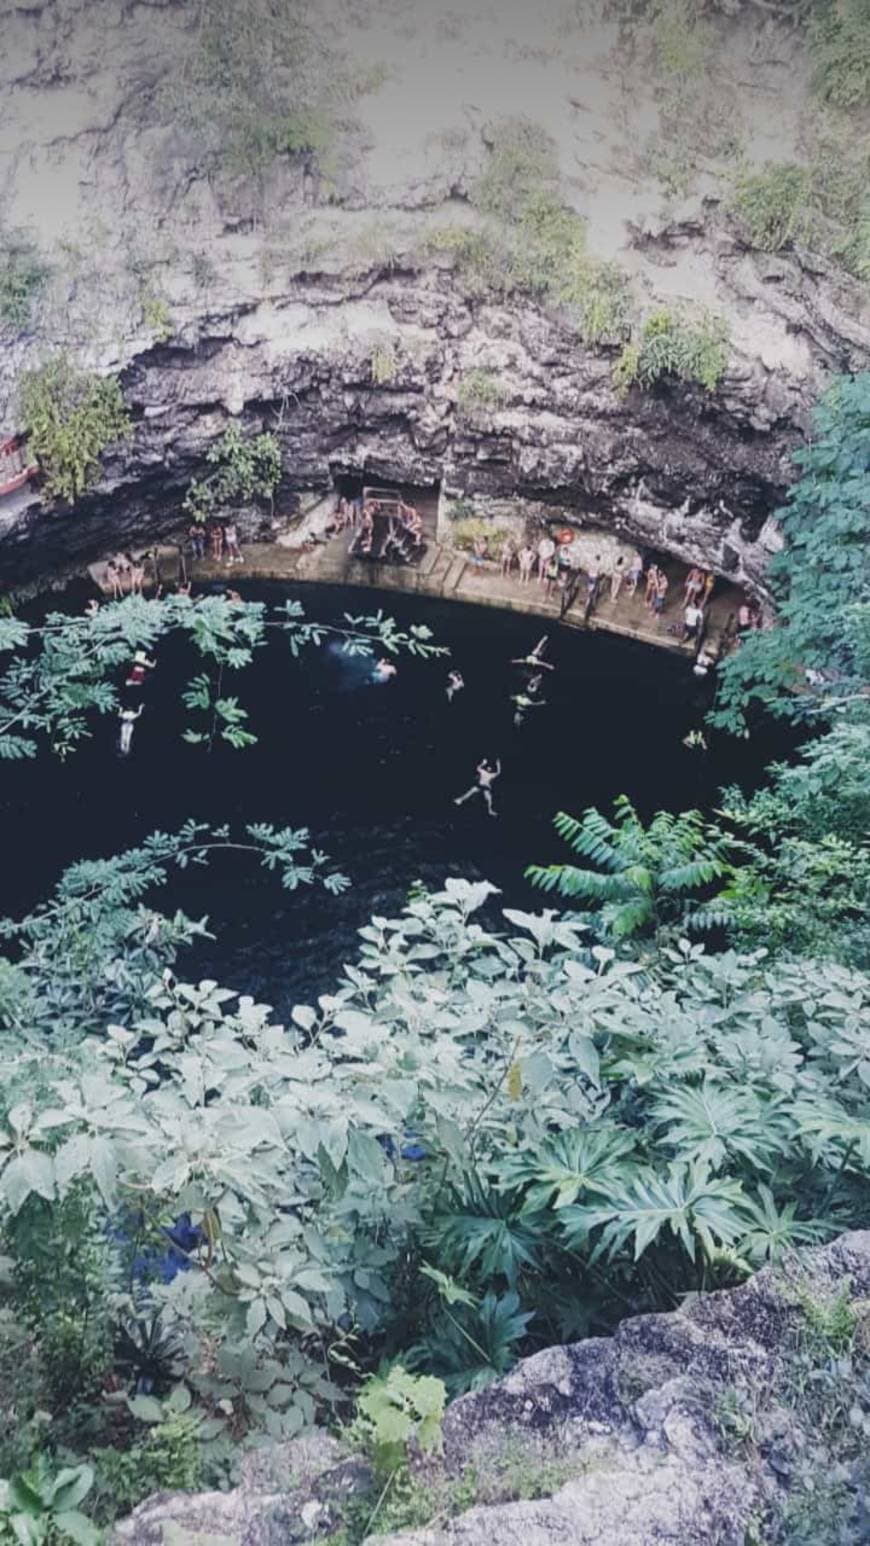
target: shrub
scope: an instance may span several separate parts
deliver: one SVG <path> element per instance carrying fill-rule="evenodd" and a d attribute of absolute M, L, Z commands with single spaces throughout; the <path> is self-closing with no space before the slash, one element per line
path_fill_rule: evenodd
<path fill-rule="evenodd" d="M 822 99 L 842 108 L 860 108 L 870 103 L 870 0 L 822 0 L 811 33 L 811 42 L 815 60 L 814 87 Z"/>
<path fill-rule="evenodd" d="M 59 354 L 37 369 L 25 372 L 18 391 L 22 417 L 30 435 L 30 443 L 44 476 L 47 494 L 74 502 L 99 478 L 101 456 L 111 444 L 129 436 L 130 422 L 119 381 L 79 369 L 66 354 Z"/>
<path fill-rule="evenodd" d="M 162 297 L 149 292 L 144 298 L 142 304 L 143 321 L 146 328 L 155 334 L 156 341 L 160 343 L 168 341 L 173 335 L 174 330 L 167 303 Z"/>
<path fill-rule="evenodd" d="M 792 163 L 768 163 L 758 172 L 744 171 L 735 181 L 731 207 L 753 247 L 770 252 L 778 251 L 804 236 L 808 225 L 808 202 L 810 194 L 810 175 L 806 169 Z"/>
<path fill-rule="evenodd" d="M 644 323 L 639 338 L 633 338 L 624 348 L 614 367 L 614 384 L 619 392 L 625 392 L 634 383 L 648 387 L 669 376 L 688 383 L 697 383 L 710 392 L 716 387 L 726 367 L 728 335 L 724 320 L 704 313 L 698 320 L 662 309 L 651 314 Z"/>
<path fill-rule="evenodd" d="M 49 273 L 48 267 L 41 261 L 36 246 L 22 230 L 0 232 L 0 329 L 13 333 L 24 332 L 31 320 L 33 304 Z"/>
<path fill-rule="evenodd" d="M 451 531 L 451 541 L 460 550 L 472 552 L 476 541 L 482 538 L 487 540 L 491 555 L 496 558 L 500 556 L 501 550 L 510 533 L 504 529 L 496 526 L 490 521 L 480 517 L 461 516 L 454 519 Z"/>
<path fill-rule="evenodd" d="M 503 391 L 496 373 L 490 369 L 480 368 L 473 368 L 462 375 L 457 391 L 457 405 L 461 411 L 490 410 L 497 408 L 503 399 Z"/>
<path fill-rule="evenodd" d="M 246 437 L 239 424 L 231 424 L 217 443 L 208 450 L 206 460 L 213 471 L 201 479 L 192 480 L 184 501 L 184 509 L 195 521 L 204 522 L 213 511 L 221 507 L 261 498 L 271 499 L 280 480 L 282 466 L 280 445 L 275 435 L 265 432 Z"/>
<path fill-rule="evenodd" d="M 373 349 L 370 360 L 371 373 L 373 382 L 378 385 L 390 384 L 396 377 L 400 368 L 400 357 L 395 343 L 390 339 L 385 342 L 380 343 Z"/>
<path fill-rule="evenodd" d="M 710 28 L 699 19 L 697 4 L 690 0 L 656 0 L 654 25 L 654 38 L 659 66 L 667 74 L 686 81 L 703 73 L 711 40 Z"/>
<path fill-rule="evenodd" d="M 472 201 L 482 212 L 503 221 L 516 219 L 516 213 L 540 195 L 543 190 L 555 191 L 558 185 L 559 171 L 554 140 L 540 125 L 524 117 L 507 117 L 489 126 L 484 136 L 490 146 L 487 164 L 472 193 Z"/>
<path fill-rule="evenodd" d="M 195 136 L 198 156 L 209 166 L 257 179 L 279 154 L 324 153 L 333 140 L 333 115 L 328 101 L 330 86 L 338 98 L 342 84 L 336 59 L 318 41 L 315 29 L 296 5 L 276 5 L 270 0 L 249 0 L 243 7 L 230 0 L 201 0 L 184 43 L 173 59 L 160 95 L 165 113 Z"/>

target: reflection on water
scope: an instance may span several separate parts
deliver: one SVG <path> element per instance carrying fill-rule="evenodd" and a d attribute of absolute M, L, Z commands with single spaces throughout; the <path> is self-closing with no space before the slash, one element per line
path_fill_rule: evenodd
<path fill-rule="evenodd" d="M 288 1012 L 288 1003 L 327 989 L 355 948 L 354 932 L 370 914 L 395 914 L 415 879 L 437 887 L 448 873 L 489 878 L 503 889 L 510 905 L 529 904 L 523 866 L 558 855 L 549 820 L 557 809 L 579 810 L 626 792 L 645 814 L 660 806 L 711 805 L 722 782 L 756 779 L 764 761 L 786 749 L 769 726 L 748 744 L 711 736 L 708 753 L 687 750 L 681 740 L 701 720 L 710 685 L 694 680 L 688 661 L 604 634 L 551 631 L 548 655 L 557 668 L 546 680 L 547 705 L 515 729 L 510 695 L 519 689 L 511 658 L 526 654 L 540 635 L 537 621 L 461 605 L 371 594 L 365 609 L 382 607 L 402 624 L 425 622 L 451 651 L 451 661 L 398 658 L 395 678 L 375 684 L 372 658 L 350 657 L 333 643 L 293 661 L 282 638 L 257 653 L 255 666 L 224 686 L 248 706 L 260 744 L 245 752 L 218 745 L 212 755 L 183 743 L 178 688 L 201 667 L 176 644 L 162 645 L 128 761 L 115 757 L 116 721 L 99 724 L 94 739 L 64 766 L 43 757 L 33 766 L 6 765 L 0 774 L 0 832 L 5 860 L 0 884 L 0 912 L 20 913 L 44 894 L 63 865 L 81 856 L 112 853 L 157 829 L 174 830 L 185 818 L 304 826 L 355 884 L 339 899 L 316 892 L 287 895 L 261 871 L 229 860 L 173 883 L 172 902 L 209 917 L 220 943 L 199 947 L 188 972 L 216 976 Z M 469 787 L 481 757 L 502 759 L 494 822 L 477 799 L 455 808 L 452 797 Z M 310 615 L 325 620 L 361 610 L 359 593 L 300 588 L 297 594 Z M 448 671 L 460 669 L 466 688 L 447 702 Z M 248 592 L 270 598 L 269 587 Z"/>

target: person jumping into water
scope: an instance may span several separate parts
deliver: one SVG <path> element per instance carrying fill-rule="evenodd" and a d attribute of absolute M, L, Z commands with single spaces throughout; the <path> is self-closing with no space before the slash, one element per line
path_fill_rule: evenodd
<path fill-rule="evenodd" d="M 496 759 L 494 766 L 484 759 L 476 767 L 477 782 L 461 796 L 454 798 L 454 804 L 460 805 L 469 799 L 477 795 L 481 795 L 486 805 L 488 813 L 492 818 L 498 815 L 493 808 L 491 786 L 500 775 L 501 769 L 500 759 Z"/>
<path fill-rule="evenodd" d="M 542 668 L 552 671 L 556 668 L 542 657 L 548 641 L 548 636 L 543 636 L 528 655 L 520 658 L 512 659 L 511 664 L 525 666 L 534 670 Z"/>

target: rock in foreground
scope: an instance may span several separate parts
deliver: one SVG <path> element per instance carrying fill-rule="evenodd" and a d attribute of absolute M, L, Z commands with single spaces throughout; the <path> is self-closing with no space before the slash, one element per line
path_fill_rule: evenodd
<path fill-rule="evenodd" d="M 812 1529 L 813 1508 L 839 1508 L 846 1533 L 829 1539 L 864 1541 L 861 1496 L 852 1455 L 859 1453 L 865 1300 L 870 1294 L 870 1232 L 855 1232 L 819 1250 L 799 1253 L 786 1268 L 766 1269 L 741 1288 L 696 1299 L 684 1312 L 629 1318 L 612 1337 L 549 1349 L 520 1363 L 505 1380 L 456 1402 L 445 1417 L 443 1457 L 417 1464 L 408 1516 L 417 1522 L 431 1503 L 430 1523 L 379 1538 L 384 1546 L 618 1546 L 714 1546 L 743 1546 L 747 1540 L 812 1539 L 782 1532 L 784 1516 Z M 247 1457 L 241 1486 L 230 1493 L 158 1495 L 115 1529 L 115 1546 L 276 1546 L 308 1540 L 340 1542 L 348 1508 L 367 1520 L 369 1492 L 373 1529 L 397 1521 L 379 1514 L 366 1463 L 342 1453 L 336 1441 L 317 1435 Z"/>

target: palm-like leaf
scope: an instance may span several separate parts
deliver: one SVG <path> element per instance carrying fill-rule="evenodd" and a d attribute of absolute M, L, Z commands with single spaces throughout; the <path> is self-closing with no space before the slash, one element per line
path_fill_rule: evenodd
<path fill-rule="evenodd" d="M 743 1233 L 743 1222 L 739 1209 L 744 1196 L 738 1180 L 710 1177 L 708 1166 L 700 1162 L 671 1164 L 663 1175 L 647 1168 L 627 1186 L 616 1189 L 607 1200 L 585 1206 L 577 1205 L 564 1209 L 560 1218 L 570 1245 L 583 1247 L 594 1230 L 601 1228 L 602 1236 L 592 1258 L 606 1251 L 612 1258 L 633 1239 L 635 1260 L 639 1259 L 665 1228 L 681 1242 L 687 1254 L 694 1260 L 698 1238 L 708 1256 L 716 1244 L 731 1244 Z"/>
<path fill-rule="evenodd" d="M 633 1168 L 628 1159 L 635 1147 L 635 1139 L 631 1134 L 612 1125 L 602 1124 L 562 1132 L 535 1150 L 527 1149 L 507 1156 L 498 1167 L 499 1185 L 510 1190 L 525 1188 L 524 1213 L 539 1212 L 549 1207 L 561 1209 L 575 1202 L 580 1194 L 589 1191 L 607 1195 L 612 1188 L 631 1179 Z"/>
<path fill-rule="evenodd" d="M 442 1267 L 461 1278 L 477 1271 L 486 1283 L 500 1277 L 513 1288 L 523 1267 L 533 1268 L 537 1265 L 541 1236 L 532 1219 L 520 1216 L 516 1203 L 503 1193 L 488 1191 L 470 1178 L 462 1191 L 453 1191 L 452 1206 L 439 1213 L 424 1233 L 424 1243 L 432 1250 Z"/>
<path fill-rule="evenodd" d="M 591 862 L 595 869 L 569 864 L 529 867 L 526 873 L 535 886 L 563 897 L 599 904 L 604 929 L 617 938 L 625 938 L 655 926 L 661 905 L 666 904 L 671 914 L 687 913 L 677 899 L 707 886 L 729 872 L 730 839 L 695 810 L 676 815 L 658 811 L 646 829 L 630 801 L 622 795 L 615 802 L 615 822 L 611 822 L 595 808 L 588 808 L 580 819 L 559 811 L 553 826 L 574 853 Z"/>
<path fill-rule="evenodd" d="M 742 1210 L 750 1227 L 740 1240 L 738 1251 L 755 1265 L 774 1259 L 786 1249 L 801 1245 L 813 1244 L 836 1230 L 834 1221 L 817 1219 L 812 1221 L 796 1220 L 797 1202 L 790 1201 L 779 1207 L 769 1187 L 761 1183 L 758 1188 L 758 1200 L 748 1197 L 743 1201 Z"/>
<path fill-rule="evenodd" d="M 699 1085 L 677 1087 L 654 1102 L 652 1113 L 654 1124 L 667 1128 L 666 1141 L 678 1153 L 691 1153 L 695 1159 L 707 1163 L 713 1171 L 719 1170 L 726 1161 L 739 1155 L 757 1169 L 767 1170 L 775 1158 L 788 1148 L 788 1125 L 780 1101 L 771 1100 L 763 1104 L 753 1090 L 720 1084 L 709 1078 Z"/>

